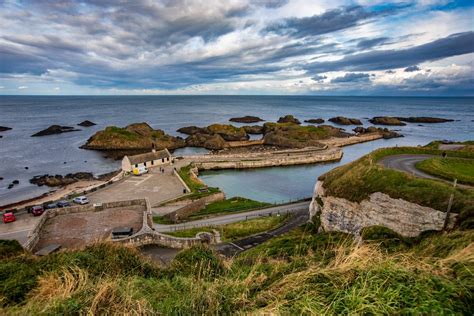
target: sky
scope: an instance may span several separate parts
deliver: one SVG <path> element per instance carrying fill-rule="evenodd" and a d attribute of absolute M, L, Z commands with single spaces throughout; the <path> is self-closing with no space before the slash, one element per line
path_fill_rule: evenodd
<path fill-rule="evenodd" d="M 198 0 L 135 0 L 131 1 L 115 0 L 60 1 L 48 0 L 24 1 L 0 0 L 0 95 L 70 95 L 237 94 L 256 94 L 418 96 L 474 96 L 474 1 L 424 0 L 419 1 L 339 0 Z"/>

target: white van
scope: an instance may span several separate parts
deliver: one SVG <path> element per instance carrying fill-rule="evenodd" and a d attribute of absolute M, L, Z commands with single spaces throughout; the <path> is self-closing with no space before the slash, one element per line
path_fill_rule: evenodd
<path fill-rule="evenodd" d="M 138 166 L 140 167 L 135 167 L 133 170 L 133 174 L 137 176 L 141 176 L 140 175 L 148 173 L 148 168 L 144 166 Z"/>
<path fill-rule="evenodd" d="M 74 203 L 82 205 L 90 203 L 89 202 L 89 201 L 87 197 L 84 196 L 80 196 L 73 199 L 73 201 Z"/>

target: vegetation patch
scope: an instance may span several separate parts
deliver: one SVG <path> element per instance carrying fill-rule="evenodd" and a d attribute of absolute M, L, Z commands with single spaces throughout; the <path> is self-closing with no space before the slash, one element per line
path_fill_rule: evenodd
<path fill-rule="evenodd" d="M 386 156 L 402 154 L 437 154 L 441 155 L 441 151 L 437 150 L 422 148 L 399 147 L 382 149 L 377 150 L 351 163 L 334 169 L 318 178 L 324 181 L 324 186 L 328 195 L 347 199 L 351 201 L 359 202 L 368 198 L 373 192 L 381 192 L 387 194 L 393 198 L 400 198 L 421 205 L 430 207 L 442 211 L 446 211 L 451 193 L 454 193 L 452 212 L 460 214 L 459 219 L 461 226 L 465 228 L 474 227 L 474 190 L 459 188 L 453 189 L 450 184 L 434 180 L 417 178 L 409 174 L 394 170 L 385 168 L 376 161 Z M 473 153 L 461 152 L 454 152 L 450 155 L 457 155 L 468 158 L 474 158 Z"/>
<path fill-rule="evenodd" d="M 262 244 L 232 259 L 223 259 L 206 246 L 198 246 L 181 252 L 168 267 L 157 266 L 134 250 L 120 245 L 98 244 L 79 250 L 62 252 L 39 258 L 26 254 L 21 254 L 0 260 L 0 314 L 26 315 L 47 314 L 51 315 L 74 314 L 177 314 L 181 315 L 278 314 L 289 315 L 298 314 L 449 314 L 472 315 L 474 311 L 473 258 L 473 244 L 474 236 L 472 231 L 457 231 L 446 234 L 430 235 L 402 249 L 388 253 L 376 242 L 354 243 L 351 236 L 340 233 L 311 234 L 303 227 Z"/>
<path fill-rule="evenodd" d="M 191 193 L 185 196 L 175 200 L 175 201 L 186 200 L 193 200 L 201 198 L 221 191 L 218 188 L 208 187 L 201 180 L 196 177 L 191 173 L 192 165 L 190 164 L 179 169 L 178 173 L 181 178 L 186 184 L 191 191 Z"/>
<path fill-rule="evenodd" d="M 474 159 L 452 158 L 445 158 L 437 157 L 424 160 L 416 164 L 416 168 L 417 168 L 429 174 L 449 180 L 454 181 L 452 180 L 457 179 L 459 183 L 474 185 Z"/>
<path fill-rule="evenodd" d="M 172 232 L 167 232 L 166 234 L 177 237 L 185 237 L 190 238 L 195 237 L 198 232 L 212 232 L 215 230 L 219 231 L 222 241 L 229 241 L 236 240 L 238 239 L 274 229 L 282 225 L 287 220 L 290 215 L 283 215 L 281 216 L 272 216 L 262 217 L 224 225 L 194 228 Z"/>
<path fill-rule="evenodd" d="M 233 197 L 225 200 L 213 202 L 209 204 L 203 209 L 198 212 L 191 215 L 191 218 L 197 218 L 210 215 L 233 213 L 237 212 L 246 211 L 254 209 L 258 209 L 270 206 L 273 204 L 262 202 L 256 201 L 248 199 L 241 197 Z"/>

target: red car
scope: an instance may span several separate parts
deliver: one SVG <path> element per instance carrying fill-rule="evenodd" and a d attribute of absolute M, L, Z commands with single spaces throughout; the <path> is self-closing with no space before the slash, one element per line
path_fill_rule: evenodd
<path fill-rule="evenodd" d="M 33 216 L 39 216 L 43 214 L 44 210 L 45 209 L 41 206 L 37 205 L 38 206 L 33 206 L 31 209 L 31 214 L 32 212 Z"/>
<path fill-rule="evenodd" d="M 16 221 L 16 218 L 13 212 L 9 211 L 5 211 L 7 212 L 4 212 L 2 217 L 3 223 L 7 223 Z"/>

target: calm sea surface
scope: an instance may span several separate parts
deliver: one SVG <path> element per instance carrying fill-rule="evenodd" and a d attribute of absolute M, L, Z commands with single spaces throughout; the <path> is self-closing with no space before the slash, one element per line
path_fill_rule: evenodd
<path fill-rule="evenodd" d="M 241 196 L 273 202 L 311 196 L 316 179 L 319 175 L 339 165 L 353 160 L 379 147 L 409 145 L 422 145 L 437 139 L 463 140 L 474 139 L 474 98 L 415 98 L 341 97 L 275 96 L 89 96 L 82 97 L 10 96 L 0 96 L 0 126 L 13 127 L 12 131 L 0 132 L 0 177 L 4 178 L 0 183 L 0 205 L 39 195 L 49 189 L 31 185 L 27 182 L 32 176 L 44 174 L 66 174 L 72 172 L 85 171 L 102 174 L 119 168 L 119 162 L 106 159 L 98 152 L 78 149 L 91 135 L 109 125 L 124 126 L 131 123 L 144 121 L 173 135 L 180 135 L 175 131 L 180 127 L 190 125 L 204 126 L 213 123 L 228 123 L 228 119 L 234 116 L 251 115 L 259 116 L 268 121 L 276 121 L 281 115 L 292 114 L 301 120 L 321 117 L 325 119 L 338 115 L 363 119 L 365 127 L 369 125 L 367 118 L 384 115 L 397 116 L 433 116 L 460 120 L 441 124 L 410 124 L 399 128 L 406 137 L 360 144 L 344 148 L 344 159 L 339 163 L 317 165 L 260 169 L 254 170 L 203 172 L 201 178 L 210 185 L 221 187 L 228 197 Z M 76 132 L 42 137 L 29 137 L 33 134 L 53 124 L 74 126 L 87 118 L 99 125 Z M 15 179 L 21 183 L 8 191 L 7 186 Z M 185 148 L 179 154 L 194 153 L 195 149 Z"/>

